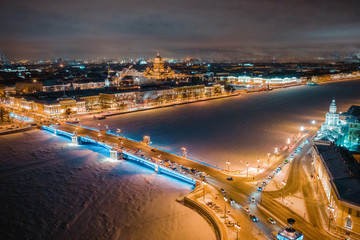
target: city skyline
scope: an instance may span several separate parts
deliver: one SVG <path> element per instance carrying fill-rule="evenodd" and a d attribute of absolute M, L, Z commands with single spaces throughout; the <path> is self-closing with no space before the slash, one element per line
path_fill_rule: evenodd
<path fill-rule="evenodd" d="M 212 61 L 239 61 L 243 60 L 256 61 L 292 61 L 324 59 L 337 59 L 348 56 L 357 56 L 360 51 L 360 22 L 357 17 L 356 1 L 336 2 L 321 1 L 283 1 L 275 3 L 264 0 L 256 2 L 230 1 L 223 3 L 212 1 L 200 1 L 194 2 L 186 1 L 170 3 L 166 1 L 125 1 L 121 2 L 109 1 L 103 3 L 98 1 L 84 2 L 80 1 L 74 2 L 63 1 L 58 3 L 37 0 L 29 2 L 14 1 L 2 3 L 0 27 L 0 50 L 9 59 L 16 59 L 93 58 L 150 58 L 154 56 L 154 52 L 159 51 L 165 56 L 172 58 L 194 57 Z"/>

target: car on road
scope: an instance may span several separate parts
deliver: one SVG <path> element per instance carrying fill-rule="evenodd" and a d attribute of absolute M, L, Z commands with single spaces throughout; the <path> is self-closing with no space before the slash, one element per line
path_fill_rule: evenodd
<path fill-rule="evenodd" d="M 156 152 L 156 150 L 155 149 L 151 149 L 152 152 Z"/>
<path fill-rule="evenodd" d="M 248 207 L 244 206 L 243 205 L 243 210 L 248 213 L 250 212 L 250 209 Z"/>
<path fill-rule="evenodd" d="M 253 222 L 257 222 L 258 220 L 258 219 L 255 215 L 251 214 L 249 215 L 250 219 L 252 219 Z"/>
<path fill-rule="evenodd" d="M 230 181 L 234 179 L 231 177 L 227 177 L 227 180 L 231 180 Z"/>
<path fill-rule="evenodd" d="M 263 180 L 262 185 L 265 186 L 266 184 L 265 180 L 264 182 Z"/>
<path fill-rule="evenodd" d="M 251 200 L 251 202 L 255 202 L 255 197 L 252 197 Z"/>
<path fill-rule="evenodd" d="M 267 220 L 268 222 L 272 224 L 276 224 L 276 221 L 272 218 L 270 216 Z"/>
<path fill-rule="evenodd" d="M 257 187 L 259 188 L 256 190 L 261 191 L 263 190 L 262 187 Z"/>
<path fill-rule="evenodd" d="M 225 191 L 222 187 L 221 189 L 221 192 L 224 193 L 225 193 Z"/>

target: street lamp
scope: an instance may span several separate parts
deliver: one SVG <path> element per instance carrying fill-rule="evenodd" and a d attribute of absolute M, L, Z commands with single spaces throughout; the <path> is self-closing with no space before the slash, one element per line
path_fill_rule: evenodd
<path fill-rule="evenodd" d="M 234 226 L 235 226 L 236 230 L 236 240 L 238 240 L 238 233 L 239 233 L 241 229 L 240 224 L 239 226 L 237 222 Z"/>
<path fill-rule="evenodd" d="M 116 132 L 119 136 L 121 132 L 121 129 L 119 128 L 117 128 Z"/>
<path fill-rule="evenodd" d="M 187 149 L 184 147 L 181 148 L 181 149 L 183 152 L 183 157 L 186 158 L 187 156 Z"/>
<path fill-rule="evenodd" d="M 301 126 L 300 129 L 301 132 L 305 131 L 304 130 L 304 126 Z"/>
<path fill-rule="evenodd" d="M 206 183 L 205 182 L 201 182 L 203 183 L 203 199 L 204 203 L 206 203 L 205 198 L 205 187 Z"/>
<path fill-rule="evenodd" d="M 274 154 L 277 155 L 278 153 L 278 148 L 275 148 L 274 150 Z"/>
<path fill-rule="evenodd" d="M 260 164 L 259 166 L 260 161 L 259 157 L 257 160 L 257 165 L 258 163 L 257 168 L 257 172 L 259 172 Z"/>
<path fill-rule="evenodd" d="M 313 119 L 311 122 L 312 125 L 315 125 L 316 123 L 315 119 L 314 121 Z"/>
<path fill-rule="evenodd" d="M 270 152 L 268 152 L 267 155 L 267 162 L 269 166 L 270 155 Z"/>
<path fill-rule="evenodd" d="M 282 188 L 282 200 L 281 201 L 283 202 L 284 189 L 286 185 L 286 183 L 284 182 L 281 183 L 285 186 Z"/>
<path fill-rule="evenodd" d="M 99 129 L 100 132 L 101 130 L 101 125 L 102 124 L 98 123 Z"/>
<path fill-rule="evenodd" d="M 291 139 L 289 137 L 287 140 L 287 144 L 290 145 L 291 141 Z"/>
<path fill-rule="evenodd" d="M 228 160 L 226 163 L 228 167 L 228 173 L 229 171 L 230 161 Z"/>
<path fill-rule="evenodd" d="M 248 178 L 248 174 L 249 162 L 246 163 L 247 169 L 247 176 Z"/>
<path fill-rule="evenodd" d="M 224 197 L 225 203 L 225 211 L 224 215 L 225 221 L 226 223 L 226 218 L 227 218 L 226 214 L 227 212 L 226 208 L 227 198 Z"/>

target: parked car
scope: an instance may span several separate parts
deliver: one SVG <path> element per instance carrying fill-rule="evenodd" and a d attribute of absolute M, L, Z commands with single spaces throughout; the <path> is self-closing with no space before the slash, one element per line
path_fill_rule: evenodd
<path fill-rule="evenodd" d="M 268 222 L 272 224 L 276 224 L 276 221 L 272 218 L 271 217 L 267 219 Z"/>
<path fill-rule="evenodd" d="M 227 180 L 233 180 L 233 178 L 231 177 L 227 177 Z"/>
<path fill-rule="evenodd" d="M 253 222 L 257 222 L 258 220 L 258 219 L 255 215 L 251 214 L 249 216 L 251 220 L 252 218 Z"/>

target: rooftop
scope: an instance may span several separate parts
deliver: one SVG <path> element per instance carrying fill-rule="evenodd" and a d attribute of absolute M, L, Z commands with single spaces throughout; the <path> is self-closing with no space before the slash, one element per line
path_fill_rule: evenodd
<path fill-rule="evenodd" d="M 354 204 L 360 206 L 360 166 L 359 164 L 349 151 L 334 145 L 329 142 L 315 142 L 314 147 L 319 154 L 329 176 L 331 184 L 336 188 L 335 191 L 337 192 L 338 198 L 349 203 Z"/>

